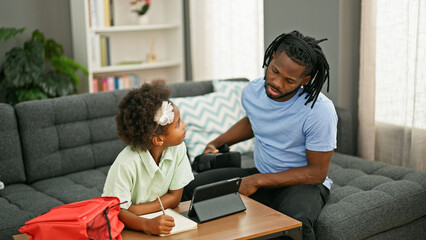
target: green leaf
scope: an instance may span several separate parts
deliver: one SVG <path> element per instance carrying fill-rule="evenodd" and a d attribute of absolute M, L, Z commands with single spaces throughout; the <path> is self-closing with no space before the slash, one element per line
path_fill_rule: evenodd
<path fill-rule="evenodd" d="M 38 88 L 31 88 L 29 89 L 20 89 L 16 91 L 17 98 L 19 102 L 34 100 L 41 99 L 45 99 L 49 97 L 40 89 Z"/>
<path fill-rule="evenodd" d="M 3 67 L 5 79 L 4 80 L 9 83 L 16 87 L 21 87 L 32 83 L 37 80 L 44 69 L 44 50 L 42 44 L 36 41 L 28 41 L 24 43 L 24 47 L 22 48 L 15 47 L 6 53 L 6 58 Z"/>
<path fill-rule="evenodd" d="M 37 84 L 41 89 L 51 97 L 55 97 L 68 95 L 73 93 L 76 91 L 75 90 L 71 77 L 56 71 L 49 71 L 48 73 L 43 75 L 39 80 Z"/>
<path fill-rule="evenodd" d="M 46 41 L 44 46 L 45 48 L 45 54 L 47 59 L 51 59 L 53 57 L 59 57 L 63 55 L 64 51 L 62 46 L 55 41 L 51 39 L 50 39 Z"/>
<path fill-rule="evenodd" d="M 76 84 L 80 83 L 79 82 L 79 78 L 77 74 L 75 72 L 78 70 L 82 71 L 85 75 L 88 75 L 88 72 L 86 68 L 79 64 L 75 61 L 66 57 L 51 57 L 50 62 L 54 68 L 58 71 L 71 77 L 72 81 Z"/>
<path fill-rule="evenodd" d="M 141 9 L 133 10 L 133 12 L 135 12 L 139 15 L 144 15 L 148 10 L 150 5 L 149 4 L 145 4 L 145 5 L 140 8 Z"/>
<path fill-rule="evenodd" d="M 46 43 L 45 42 L 45 38 L 43 33 L 42 33 L 37 29 L 33 31 L 32 36 L 32 40 L 35 40 L 41 43 L 42 44 Z"/>
<path fill-rule="evenodd" d="M 15 29 L 17 28 L 0 28 L 0 40 L 3 41 L 7 41 L 9 39 L 14 37 L 18 34 L 22 33 L 25 29 L 26 28 Z"/>
<path fill-rule="evenodd" d="M 45 99 L 49 97 L 39 88 L 37 87 L 29 87 L 27 88 L 10 88 L 6 94 L 6 98 L 8 103 L 14 105 L 19 102 L 34 100 L 41 99 Z"/>

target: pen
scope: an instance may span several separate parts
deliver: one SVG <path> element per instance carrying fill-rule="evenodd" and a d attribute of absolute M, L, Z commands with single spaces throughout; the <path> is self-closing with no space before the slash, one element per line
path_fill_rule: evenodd
<path fill-rule="evenodd" d="M 167 215 L 165 213 L 165 210 L 162 203 L 161 199 L 160 199 L 158 195 L 157 198 L 160 204 L 162 212 L 163 212 L 163 215 Z"/>

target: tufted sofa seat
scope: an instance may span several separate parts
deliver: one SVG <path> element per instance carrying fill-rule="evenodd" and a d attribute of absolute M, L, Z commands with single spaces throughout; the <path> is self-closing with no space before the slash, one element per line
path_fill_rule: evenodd
<path fill-rule="evenodd" d="M 426 180 L 425 173 L 409 169 L 363 159 L 335 152 L 329 172 L 329 177 L 334 181 L 328 201 L 320 214 L 316 228 L 318 239 L 426 239 Z"/>

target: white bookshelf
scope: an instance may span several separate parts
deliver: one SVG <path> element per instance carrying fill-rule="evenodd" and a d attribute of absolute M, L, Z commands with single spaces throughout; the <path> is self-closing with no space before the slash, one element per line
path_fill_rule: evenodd
<path fill-rule="evenodd" d="M 155 79 L 164 79 L 168 82 L 184 82 L 184 55 L 182 1 L 178 0 L 153 0 L 147 13 L 150 20 L 149 24 L 141 25 L 137 24 L 137 15 L 131 9 L 130 0 L 113 0 L 112 6 L 114 25 L 110 27 L 101 26 L 94 24 L 91 18 L 93 12 L 88 5 L 97 6 L 97 2 L 102 0 L 70 0 L 74 59 L 88 69 L 89 73 L 87 77 L 83 76 L 77 90 L 81 92 L 93 92 L 92 79 L 97 78 L 130 74 L 137 74 L 141 82 L 149 82 Z M 101 66 L 100 61 L 99 39 L 100 35 L 109 36 L 110 66 Z M 157 62 L 147 62 L 147 55 L 152 48 L 157 57 Z M 122 65 L 121 62 L 136 62 L 141 63 Z"/>

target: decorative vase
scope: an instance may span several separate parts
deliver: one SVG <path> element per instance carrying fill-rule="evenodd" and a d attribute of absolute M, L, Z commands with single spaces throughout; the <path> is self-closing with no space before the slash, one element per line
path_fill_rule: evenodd
<path fill-rule="evenodd" d="M 149 16 L 145 14 L 143 15 L 138 16 L 138 17 L 137 21 L 139 25 L 144 25 L 149 24 L 150 20 L 149 22 Z"/>

